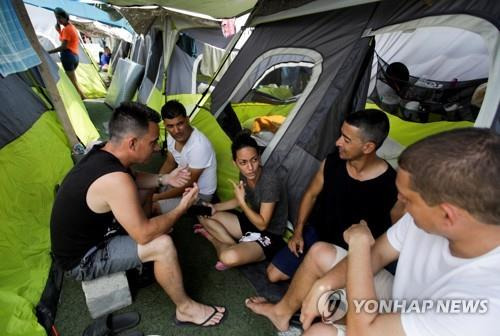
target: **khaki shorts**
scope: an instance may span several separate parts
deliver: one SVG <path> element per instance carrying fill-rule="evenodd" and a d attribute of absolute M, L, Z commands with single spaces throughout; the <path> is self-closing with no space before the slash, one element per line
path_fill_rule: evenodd
<path fill-rule="evenodd" d="M 382 269 L 375 275 L 374 280 L 374 284 L 376 295 L 378 299 L 390 299 L 392 296 L 392 292 L 394 276 L 391 273 L 384 269 Z M 347 256 L 347 251 L 341 247 L 335 245 L 337 252 L 337 257 L 332 267 L 342 260 L 343 258 Z M 337 328 L 337 336 L 346 336 L 346 325 L 341 324 L 337 323 L 333 323 L 333 326 Z"/>

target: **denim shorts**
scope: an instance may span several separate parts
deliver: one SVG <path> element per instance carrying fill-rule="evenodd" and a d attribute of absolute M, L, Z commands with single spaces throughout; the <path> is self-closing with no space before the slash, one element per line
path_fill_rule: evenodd
<path fill-rule="evenodd" d="M 98 247 L 94 247 L 89 250 L 81 260 L 79 265 L 65 273 L 66 276 L 73 278 L 79 281 L 85 281 L 94 279 L 99 277 L 105 275 L 128 270 L 140 266 L 142 263 L 138 255 L 138 245 L 132 238 L 127 235 L 119 235 L 111 238 Z"/>
<path fill-rule="evenodd" d="M 79 63 L 79 59 L 78 55 L 72 53 L 70 50 L 67 49 L 60 52 L 60 59 L 63 67 L 65 71 L 73 71 L 77 68 Z"/>

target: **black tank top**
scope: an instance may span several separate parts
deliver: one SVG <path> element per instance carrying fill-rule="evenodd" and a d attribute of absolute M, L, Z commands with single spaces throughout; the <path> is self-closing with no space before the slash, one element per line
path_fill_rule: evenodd
<path fill-rule="evenodd" d="M 388 168 L 384 173 L 373 179 L 362 181 L 351 178 L 347 171 L 346 161 L 339 158 L 338 151 L 327 156 L 324 169 L 324 182 L 322 191 L 318 197 L 311 215 L 310 221 L 317 229 L 320 239 L 346 248 L 348 247 L 343 238 L 343 232 L 352 225 L 363 219 L 367 222 L 374 237 L 376 238 L 384 233 L 391 225 L 390 211 L 397 200 L 397 189 L 395 184 L 396 172 L 388 163 Z"/>
<path fill-rule="evenodd" d="M 110 212 L 99 214 L 92 211 L 88 206 L 86 200 L 87 192 L 91 184 L 101 176 L 114 172 L 130 172 L 115 156 L 108 152 L 101 150 L 102 146 L 95 147 L 73 167 L 64 179 L 57 193 L 51 216 L 51 238 L 52 252 L 57 263 L 65 270 L 69 270 L 77 266 L 81 259 L 88 250 L 104 241 L 104 237 L 115 216 Z"/>

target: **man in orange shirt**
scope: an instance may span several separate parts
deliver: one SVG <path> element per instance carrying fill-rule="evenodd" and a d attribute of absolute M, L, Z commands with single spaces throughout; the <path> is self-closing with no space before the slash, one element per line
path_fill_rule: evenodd
<path fill-rule="evenodd" d="M 62 44 L 57 48 L 48 51 L 49 55 L 51 53 L 60 52 L 60 56 L 61 62 L 66 73 L 72 82 L 82 99 L 86 98 L 85 97 L 78 85 L 75 73 L 76 68 L 78 67 L 79 61 L 78 53 L 79 39 L 78 32 L 74 26 L 69 21 L 69 16 L 66 11 L 61 8 L 57 7 L 54 11 L 57 22 L 55 27 L 59 34 L 59 38 Z M 61 29 L 60 24 L 64 27 Z"/>

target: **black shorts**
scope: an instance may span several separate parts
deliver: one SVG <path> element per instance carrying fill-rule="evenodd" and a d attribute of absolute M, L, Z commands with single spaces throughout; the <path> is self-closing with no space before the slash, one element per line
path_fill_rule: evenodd
<path fill-rule="evenodd" d="M 65 71 L 73 71 L 77 69 L 79 62 L 79 56 L 73 53 L 70 50 L 66 49 L 60 52 L 60 59 L 63 67 Z"/>
<path fill-rule="evenodd" d="M 271 260 L 277 252 L 281 250 L 286 244 L 281 235 L 277 235 L 266 231 L 259 231 L 248 219 L 244 213 L 237 211 L 232 211 L 230 212 L 237 216 L 242 234 L 243 235 L 242 240 L 245 236 L 249 237 L 252 233 L 260 234 L 260 238 L 250 241 L 256 241 L 263 250 L 266 259 Z"/>

